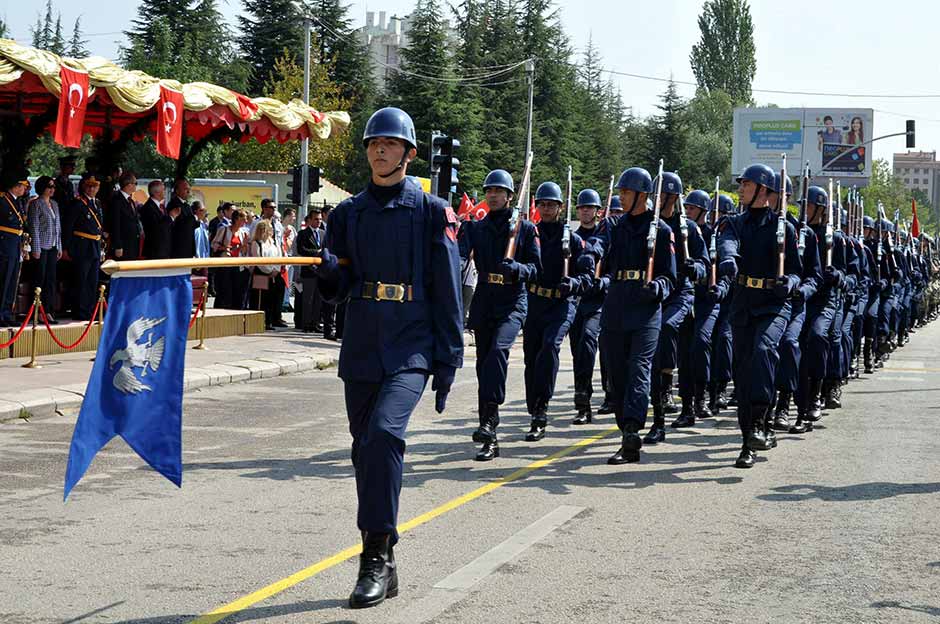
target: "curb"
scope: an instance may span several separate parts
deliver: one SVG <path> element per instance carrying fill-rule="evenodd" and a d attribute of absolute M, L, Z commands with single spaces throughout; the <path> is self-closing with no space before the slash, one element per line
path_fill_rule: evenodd
<path fill-rule="evenodd" d="M 337 358 L 325 355 L 307 356 L 298 354 L 274 358 L 259 358 L 193 368 L 184 370 L 183 384 L 184 392 L 206 387 L 218 386 L 326 369 L 334 367 L 338 362 Z M 72 384 L 25 391 L 17 394 L 16 398 L 6 395 L 0 396 L 0 424 L 75 413 L 79 412 L 84 396 L 85 384 Z"/>

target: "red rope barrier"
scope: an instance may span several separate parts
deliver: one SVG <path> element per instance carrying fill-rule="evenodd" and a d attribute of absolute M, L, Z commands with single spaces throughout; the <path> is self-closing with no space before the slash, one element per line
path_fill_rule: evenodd
<path fill-rule="evenodd" d="M 19 338 L 25 329 L 31 318 L 35 310 L 35 304 L 32 304 L 22 324 L 12 338 L 7 342 L 0 345 L 0 349 L 5 349 L 13 345 Z"/>
<path fill-rule="evenodd" d="M 66 345 L 61 342 L 54 333 L 50 325 L 44 306 L 40 304 L 39 312 L 51 338 L 61 348 L 67 350 L 71 350 L 78 346 L 86 337 L 95 321 L 101 303 L 99 300 L 84 331 L 76 341 L 70 345 Z"/>
<path fill-rule="evenodd" d="M 190 330 L 193 327 L 200 312 L 206 302 L 206 295 L 207 289 L 204 288 L 200 302 L 197 306 L 192 316 L 189 326 Z"/>

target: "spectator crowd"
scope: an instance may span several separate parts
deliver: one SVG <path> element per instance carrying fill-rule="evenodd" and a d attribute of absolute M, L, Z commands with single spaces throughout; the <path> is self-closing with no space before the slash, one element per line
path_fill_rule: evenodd
<path fill-rule="evenodd" d="M 190 199 L 190 181 L 180 178 L 168 183 L 155 179 L 147 184 L 146 201 L 137 202 L 138 180 L 135 174 L 118 169 L 103 176 L 90 161 L 77 184 L 72 181 L 76 163 L 75 157 L 60 158 L 58 176 L 38 176 L 32 189 L 26 171 L 6 174 L 0 182 L 0 327 L 18 326 L 17 311 L 25 312 L 35 287 L 41 288 L 41 299 L 51 325 L 58 323 L 57 316 L 85 322 L 93 316 L 99 285 L 108 278 L 99 271 L 102 261 L 176 258 L 317 256 L 326 234 L 329 208 L 313 208 L 298 225 L 294 208 L 287 208 L 281 215 L 274 200 L 262 199 L 260 216 L 223 202 L 210 220 L 206 206 Z M 307 332 L 322 332 L 327 339 L 341 338 L 343 312 L 323 301 L 316 291 L 316 267 L 270 266 L 194 269 L 194 283 L 204 284 L 217 309 L 264 310 L 266 329 L 288 327 L 281 314 L 294 311 L 294 327 Z"/>

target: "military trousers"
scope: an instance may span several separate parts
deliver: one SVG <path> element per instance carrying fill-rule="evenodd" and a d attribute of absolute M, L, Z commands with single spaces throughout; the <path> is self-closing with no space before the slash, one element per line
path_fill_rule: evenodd
<path fill-rule="evenodd" d="M 527 314 L 523 328 L 524 375 L 527 408 L 530 415 L 547 406 L 553 395 L 560 363 L 560 354 L 561 346 L 575 317 L 576 307 L 573 301 L 566 299 L 551 299 L 530 294 Z"/>
<path fill-rule="evenodd" d="M 505 401 L 506 381 L 508 370 L 509 353 L 522 327 L 526 314 L 513 312 L 505 319 L 480 323 L 474 330 L 476 358 L 475 366 L 478 384 L 478 400 L 481 407 L 487 403 L 501 404 Z"/>
<path fill-rule="evenodd" d="M 621 431 L 626 431 L 628 427 L 637 431 L 645 427 L 650 393 L 652 364 L 658 343 L 660 330 L 658 326 L 649 326 L 631 330 L 601 330 L 601 341 L 607 358 L 608 374 L 612 406 L 614 407 L 617 424 Z"/>
<path fill-rule="evenodd" d="M 752 407 L 770 405 L 774 397 L 776 369 L 779 361 L 778 348 L 789 321 L 789 306 L 784 306 L 780 314 L 771 314 L 749 317 L 746 323 L 733 325 L 734 339 L 734 374 L 735 390 L 739 401 L 738 410 L 739 424 L 743 433 L 750 431 Z"/>
<path fill-rule="evenodd" d="M 802 300 L 791 299 L 791 308 L 790 317 L 785 331 L 781 339 L 778 351 L 780 357 L 775 377 L 775 385 L 778 391 L 792 394 L 796 392 L 798 383 L 800 363 L 802 353 L 800 339 L 806 319 L 806 303 Z"/>
<path fill-rule="evenodd" d="M 573 362 L 576 402 L 588 403 L 593 393 L 593 378 L 599 344 L 600 322 L 603 300 L 595 301 L 588 301 L 582 300 L 577 308 L 574 319 L 569 330 L 569 344 Z"/>

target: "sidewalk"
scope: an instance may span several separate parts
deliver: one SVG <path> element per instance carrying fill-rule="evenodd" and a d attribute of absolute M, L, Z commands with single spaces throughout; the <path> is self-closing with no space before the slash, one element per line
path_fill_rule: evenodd
<path fill-rule="evenodd" d="M 306 334 L 290 328 L 275 332 L 205 340 L 206 350 L 192 350 L 198 341 L 188 341 L 184 379 L 184 390 L 278 376 L 334 366 L 338 359 L 339 343 L 325 340 L 317 334 Z M 43 368 L 35 369 L 22 368 L 29 358 L 0 360 L 0 423 L 22 418 L 44 417 L 57 413 L 78 412 L 92 367 L 92 352 L 42 356 L 36 360 Z"/>

